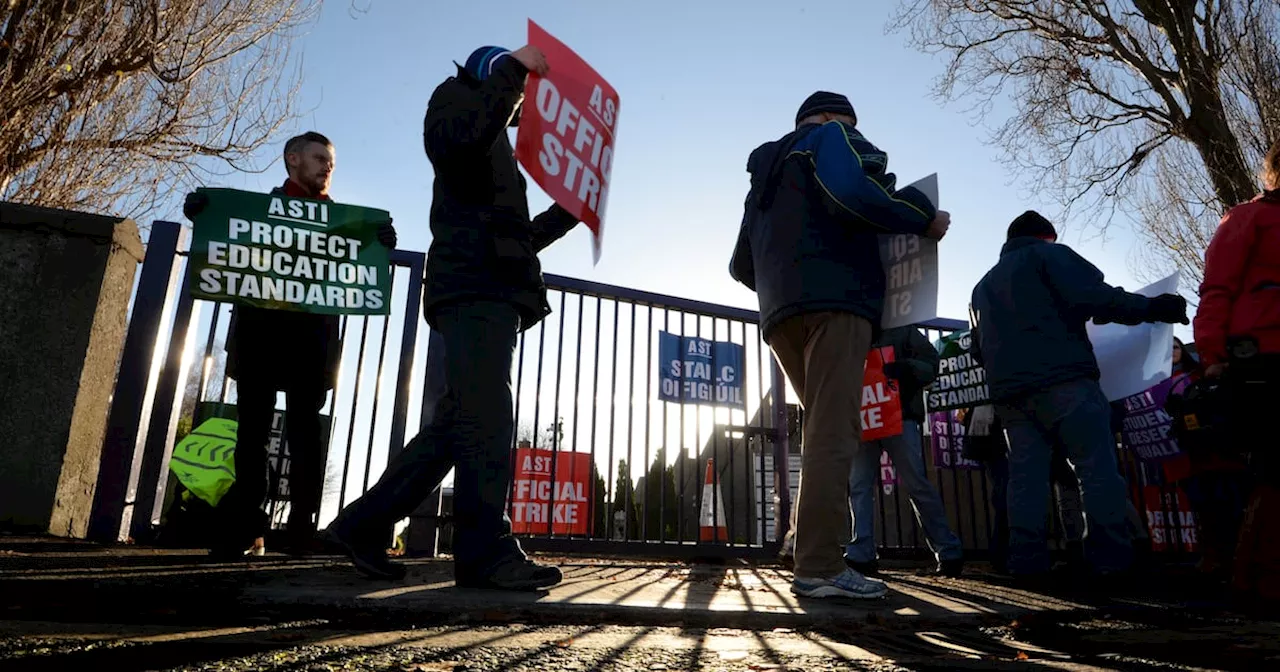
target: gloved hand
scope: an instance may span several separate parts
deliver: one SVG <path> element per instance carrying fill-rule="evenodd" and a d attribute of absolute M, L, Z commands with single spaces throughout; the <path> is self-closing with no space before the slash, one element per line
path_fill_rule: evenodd
<path fill-rule="evenodd" d="M 967 434 L 969 436 L 989 436 L 991 428 L 995 421 L 994 407 L 989 404 L 976 407 L 972 412 L 972 419 Z"/>
<path fill-rule="evenodd" d="M 392 223 L 392 219 L 387 220 L 379 223 L 376 235 L 379 242 L 381 244 L 389 250 L 395 250 L 398 240 L 396 231 Z"/>
<path fill-rule="evenodd" d="M 885 375 L 890 379 L 901 380 L 905 373 L 904 363 L 900 362 L 884 362 L 882 369 Z"/>
<path fill-rule="evenodd" d="M 187 194 L 184 202 L 183 211 L 185 217 L 190 220 L 194 220 L 207 206 L 209 200 L 207 194 L 196 192 L 192 192 Z"/>
<path fill-rule="evenodd" d="M 1155 322 L 1189 324 L 1187 313 L 1187 303 L 1185 298 L 1176 294 L 1163 294 L 1151 299 L 1150 315 Z"/>

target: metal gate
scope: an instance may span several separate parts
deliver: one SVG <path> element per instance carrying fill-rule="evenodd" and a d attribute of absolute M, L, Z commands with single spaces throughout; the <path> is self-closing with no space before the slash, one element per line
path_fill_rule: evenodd
<path fill-rule="evenodd" d="M 98 541 L 149 540 L 160 520 L 168 482 L 169 460 L 180 429 L 190 429 L 203 402 L 234 403 L 235 384 L 225 377 L 224 343 L 230 307 L 226 304 L 192 299 L 188 286 L 184 248 L 188 230 L 175 222 L 154 222 L 137 285 L 108 424 L 88 535 Z M 407 427 L 416 426 L 418 412 L 413 401 L 421 396 L 413 381 L 422 379 L 422 364 L 416 356 L 425 335 L 419 329 L 425 253 L 397 250 L 391 254 L 392 272 L 391 314 L 385 317 L 345 316 L 340 323 L 343 345 L 338 381 L 322 412 L 330 418 L 322 524 L 375 480 L 386 460 L 388 446 L 403 446 Z M 275 467 L 284 472 L 283 460 L 275 460 Z M 272 505 L 279 514 L 279 501 Z"/>
<path fill-rule="evenodd" d="M 773 555 L 787 528 L 798 468 L 789 444 L 798 438 L 799 412 L 787 402 L 787 383 L 760 337 L 757 312 L 547 274 L 553 314 L 520 337 L 514 369 L 516 434 L 511 448 L 517 469 L 509 491 L 509 512 L 525 546 L 532 550 L 671 557 L 763 557 Z M 199 420 L 194 409 L 235 402 L 235 383 L 226 379 L 221 352 L 229 306 L 192 299 L 186 284 L 184 227 L 171 222 L 155 222 L 139 278 L 105 442 L 89 534 L 97 540 L 149 539 L 163 511 L 171 452 L 179 432 Z M 321 526 L 377 480 L 391 452 L 404 446 L 409 428 L 420 428 L 431 410 L 423 390 L 431 357 L 427 328 L 419 328 L 425 254 L 400 250 L 395 253 L 390 316 L 342 319 L 343 348 L 338 382 L 323 411 L 330 421 Z M 663 333 L 742 348 L 741 405 L 728 407 L 660 400 L 659 342 Z M 579 508 L 576 527 L 560 528 L 528 519 L 538 503 L 515 457 L 547 451 L 552 461 L 582 464 L 584 473 L 569 476 Z M 985 548 L 990 508 L 982 475 L 932 469 L 958 530 L 970 551 Z M 903 496 L 881 490 L 878 527 L 882 547 L 913 551 L 925 548 Z M 449 480 L 411 519 L 410 544 L 429 554 L 436 550 L 437 524 L 449 522 Z M 923 328 L 946 331 L 967 326 L 955 320 L 936 320 Z M 556 501 L 548 501 L 541 522 L 555 519 Z M 283 504 L 275 502 L 272 509 L 279 519 Z M 552 470 L 550 491 L 560 476 Z"/>

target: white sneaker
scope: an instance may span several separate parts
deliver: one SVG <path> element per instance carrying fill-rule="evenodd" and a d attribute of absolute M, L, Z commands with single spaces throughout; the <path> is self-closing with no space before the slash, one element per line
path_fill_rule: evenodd
<path fill-rule="evenodd" d="M 266 552 L 264 539 L 260 537 L 255 539 L 254 546 L 244 552 L 244 556 L 265 557 Z"/>
<path fill-rule="evenodd" d="M 794 577 L 791 590 L 797 596 L 811 598 L 827 598 L 876 599 L 883 597 L 887 594 L 887 586 L 883 582 L 873 579 L 868 579 L 853 569 L 847 569 L 830 579 Z"/>

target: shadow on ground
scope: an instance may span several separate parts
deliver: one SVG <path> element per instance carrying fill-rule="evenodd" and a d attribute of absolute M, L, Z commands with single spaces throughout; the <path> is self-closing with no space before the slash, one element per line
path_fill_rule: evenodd
<path fill-rule="evenodd" d="M 1108 597 L 1042 594 L 1012 588 L 979 571 L 960 581 L 889 572 L 890 598 L 849 604 L 797 600 L 788 592 L 790 574 L 774 566 L 733 563 L 715 565 L 558 558 L 567 580 L 551 592 L 519 594 L 461 590 L 453 586 L 449 562 L 416 561 L 405 583 L 364 581 L 338 558 L 270 558 L 215 564 L 199 552 L 0 544 L 0 668 L 7 671 L 188 669 L 329 672 L 340 669 L 415 672 L 514 670 L 777 670 L 1108 669 L 1280 669 L 1280 625 L 1266 620 L 1237 618 L 1212 601 L 1190 602 L 1155 593 Z"/>

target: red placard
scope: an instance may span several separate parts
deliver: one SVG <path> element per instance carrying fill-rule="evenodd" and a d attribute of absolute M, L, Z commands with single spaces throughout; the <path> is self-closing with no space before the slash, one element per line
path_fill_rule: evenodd
<path fill-rule="evenodd" d="M 894 352 L 892 346 L 871 349 L 865 365 L 861 411 L 862 441 L 873 441 L 899 435 L 903 432 L 901 403 L 897 383 L 886 376 L 883 370 L 883 364 L 894 361 Z"/>
<path fill-rule="evenodd" d="M 536 183 L 557 203 L 585 223 L 593 233 L 593 251 L 595 263 L 600 259 L 604 217 L 609 189 L 619 108 L 618 93 L 597 72 L 572 50 L 530 20 L 528 43 L 544 52 L 550 70 L 545 78 L 531 73 L 526 82 L 525 100 L 517 134 L 516 157 Z"/>
<path fill-rule="evenodd" d="M 512 532 L 518 534 L 547 534 L 549 524 L 551 533 L 561 535 L 589 535 L 591 531 L 591 456 L 587 453 L 556 451 L 536 448 L 518 447 L 516 457 L 515 474 L 511 502 Z"/>
<path fill-rule="evenodd" d="M 1191 552 L 1198 550 L 1195 515 L 1190 505 L 1189 499 L 1181 488 L 1175 488 L 1171 491 L 1162 491 L 1160 486 L 1148 485 L 1143 488 L 1143 496 L 1152 550 L 1160 552 L 1171 550 L 1181 550 Z"/>

